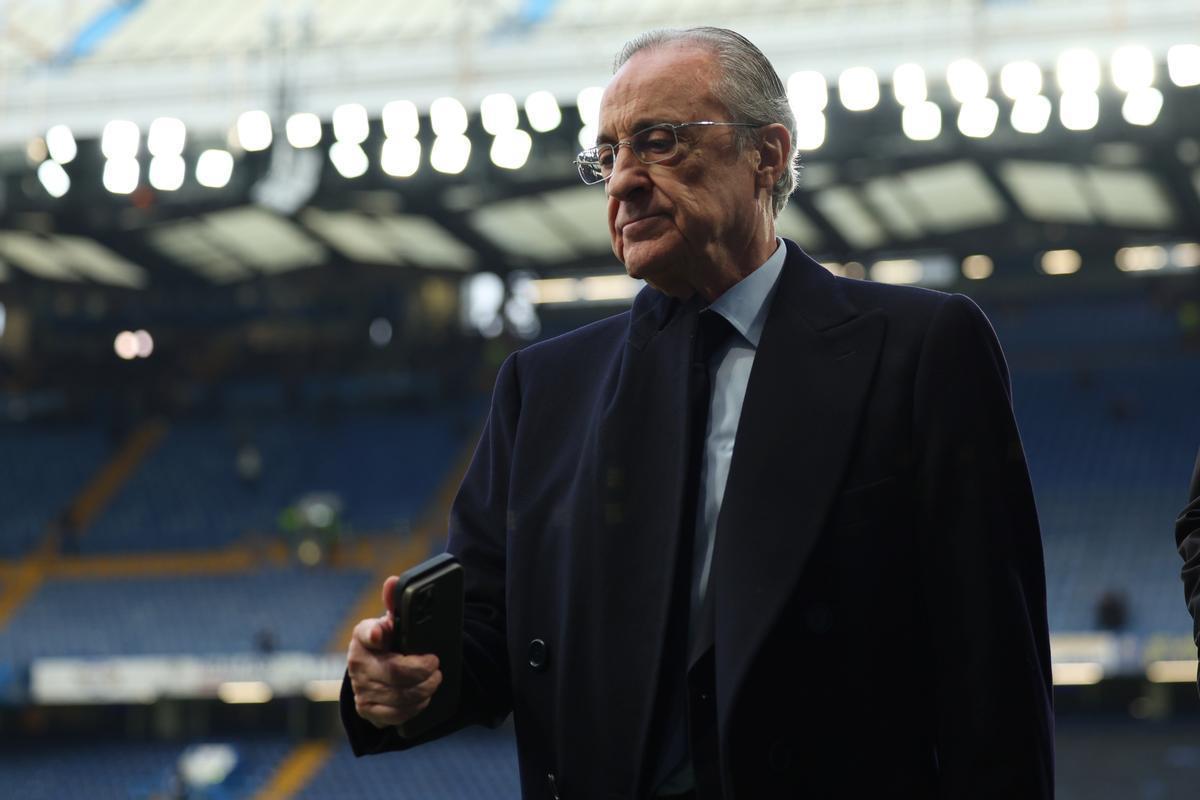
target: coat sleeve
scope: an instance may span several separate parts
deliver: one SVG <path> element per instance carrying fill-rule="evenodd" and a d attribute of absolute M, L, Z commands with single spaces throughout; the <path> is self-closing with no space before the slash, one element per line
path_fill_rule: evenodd
<path fill-rule="evenodd" d="M 1043 554 L 1031 484 L 1013 413 L 1007 366 L 992 328 L 980 309 L 963 295 L 949 295 L 940 305 L 927 331 L 917 371 L 914 401 L 914 451 L 922 597 L 929 624 L 940 799 L 1020 798 L 1034 800 L 1053 797 L 1053 704 Z"/>
<path fill-rule="evenodd" d="M 1186 602 L 1194 621 L 1194 639 L 1200 647 L 1200 453 L 1198 453 L 1196 465 L 1192 477 L 1189 495 L 1191 501 L 1183 510 L 1176 521 L 1175 536 L 1178 550 L 1184 562 L 1181 575 L 1183 580 Z"/>
<path fill-rule="evenodd" d="M 506 639 L 505 599 L 507 504 L 512 448 L 520 406 L 517 372 L 517 354 L 512 354 L 501 366 L 493 393 L 492 403 L 482 436 L 452 506 L 447 551 L 453 553 L 463 565 L 465 582 L 463 672 L 459 711 L 452 719 L 417 738 L 403 739 L 394 728 L 379 729 L 357 715 L 348 677 L 344 677 L 340 703 L 340 714 L 354 753 L 359 756 L 394 750 L 402 750 L 443 737 L 471 724 L 498 726 L 512 710 Z"/>

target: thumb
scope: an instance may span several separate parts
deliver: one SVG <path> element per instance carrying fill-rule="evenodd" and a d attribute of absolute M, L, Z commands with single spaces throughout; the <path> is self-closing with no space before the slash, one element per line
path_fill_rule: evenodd
<path fill-rule="evenodd" d="M 393 606 L 393 598 L 394 588 L 400 579 L 396 576 L 390 576 L 384 582 L 382 588 L 382 596 L 384 605 L 388 611 L 389 617 L 394 617 L 396 609 Z"/>

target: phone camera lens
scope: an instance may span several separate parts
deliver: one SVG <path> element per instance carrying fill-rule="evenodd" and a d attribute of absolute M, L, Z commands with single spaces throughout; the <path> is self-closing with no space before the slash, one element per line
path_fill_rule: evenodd
<path fill-rule="evenodd" d="M 426 621 L 432 617 L 435 597 L 433 587 L 429 587 L 418 592 L 414 600 L 413 610 L 416 623 L 421 623 Z"/>

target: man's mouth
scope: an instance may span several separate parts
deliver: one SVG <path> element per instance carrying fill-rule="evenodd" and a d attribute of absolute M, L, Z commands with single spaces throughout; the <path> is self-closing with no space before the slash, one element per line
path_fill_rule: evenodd
<path fill-rule="evenodd" d="M 658 214 L 652 214 L 643 216 L 627 222 L 622 227 L 622 235 L 636 234 L 641 230 L 649 227 L 654 224 L 656 220 L 663 215 Z"/>

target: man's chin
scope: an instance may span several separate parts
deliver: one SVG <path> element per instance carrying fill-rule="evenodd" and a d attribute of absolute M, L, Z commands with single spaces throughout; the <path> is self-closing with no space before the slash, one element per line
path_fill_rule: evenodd
<path fill-rule="evenodd" d="M 692 291 L 691 287 L 681 280 L 678 270 L 671 267 L 670 263 L 656 260 L 639 260 L 627 259 L 625 266 L 627 274 L 635 279 L 644 281 L 653 288 L 665 294 L 685 298 L 690 295 Z"/>

